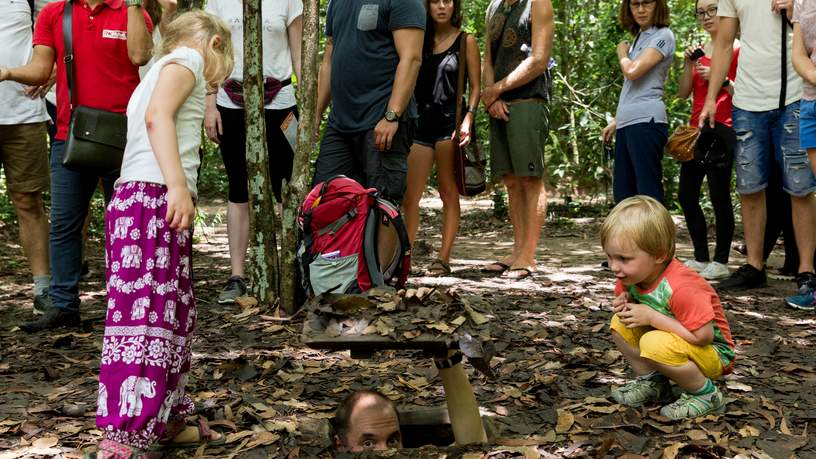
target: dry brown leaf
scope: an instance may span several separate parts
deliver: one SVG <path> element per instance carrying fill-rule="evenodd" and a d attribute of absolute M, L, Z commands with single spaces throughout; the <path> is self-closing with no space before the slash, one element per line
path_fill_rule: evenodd
<path fill-rule="evenodd" d="M 760 435 L 760 431 L 756 428 L 752 426 L 748 425 L 747 425 L 738 430 L 739 434 L 743 437 L 757 437 Z"/>
<path fill-rule="evenodd" d="M 701 430 L 693 429 L 695 430 L 690 430 L 686 432 L 686 435 L 689 439 L 697 441 L 705 440 L 709 437 L 705 431 Z"/>
<path fill-rule="evenodd" d="M 487 457 L 484 453 L 478 452 L 466 452 L 468 453 L 464 453 L 461 457 L 463 459 L 482 459 L 486 457 Z"/>
<path fill-rule="evenodd" d="M 252 436 L 254 432 L 250 430 L 245 430 L 227 435 L 226 442 L 227 444 L 232 443 L 244 438 Z"/>
<path fill-rule="evenodd" d="M 786 418 L 783 417 L 781 422 L 780 425 L 780 432 L 786 435 L 793 436 L 793 435 L 789 428 L 787 424 Z"/>
<path fill-rule="evenodd" d="M 609 406 L 586 406 L 585 408 L 590 411 L 597 413 L 610 414 L 615 412 L 620 409 L 621 405 L 616 404 Z"/>
<path fill-rule="evenodd" d="M 59 439 L 57 437 L 49 436 L 50 437 L 45 437 L 37 439 L 32 442 L 32 446 L 36 448 L 50 448 L 57 445 L 59 443 Z"/>
<path fill-rule="evenodd" d="M 563 433 L 568 432 L 574 423 L 575 419 L 573 415 L 568 411 L 564 410 L 557 410 L 558 416 L 557 424 L 555 430 L 558 433 Z"/>
<path fill-rule="evenodd" d="M 667 447 L 663 450 L 662 459 L 675 459 L 680 451 L 686 444 L 681 442 L 677 442 Z"/>
<path fill-rule="evenodd" d="M 252 449 L 261 446 L 266 446 L 271 444 L 275 442 L 280 439 L 280 435 L 265 431 L 261 432 L 256 436 L 246 445 L 248 449 Z"/>
<path fill-rule="evenodd" d="M 745 392 L 750 392 L 753 390 L 752 387 L 740 382 L 728 380 L 726 383 L 726 387 L 730 390 L 740 391 Z"/>
<path fill-rule="evenodd" d="M 538 459 L 540 458 L 540 454 L 537 447 L 532 446 L 528 447 L 524 450 L 524 455 L 525 459 Z"/>
<path fill-rule="evenodd" d="M 235 303 L 243 310 L 247 308 L 254 307 L 258 305 L 258 300 L 253 297 L 249 296 L 243 296 L 235 299 Z"/>

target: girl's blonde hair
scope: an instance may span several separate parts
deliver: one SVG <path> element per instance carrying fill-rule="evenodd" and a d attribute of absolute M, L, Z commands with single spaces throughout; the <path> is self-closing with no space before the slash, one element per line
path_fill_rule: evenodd
<path fill-rule="evenodd" d="M 606 218 L 601 228 L 601 244 L 605 249 L 608 242 L 612 240 L 621 241 L 622 244 L 634 244 L 641 250 L 657 258 L 662 257 L 669 259 L 673 258 L 675 253 L 675 247 L 676 227 L 669 213 L 663 205 L 652 197 L 640 195 L 625 199 L 615 206 Z"/>
<path fill-rule="evenodd" d="M 156 56 L 161 57 L 181 46 L 187 46 L 198 49 L 204 54 L 204 76 L 210 90 L 222 85 L 232 72 L 234 64 L 233 50 L 230 31 L 227 25 L 217 17 L 200 9 L 180 14 L 168 24 L 163 34 Z M 212 40 L 216 36 L 220 36 L 220 43 L 213 47 Z"/>

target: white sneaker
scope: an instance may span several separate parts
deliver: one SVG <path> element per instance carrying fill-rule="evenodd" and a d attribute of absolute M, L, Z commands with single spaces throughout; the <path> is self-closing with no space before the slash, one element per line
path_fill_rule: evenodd
<path fill-rule="evenodd" d="M 705 269 L 700 272 L 700 275 L 704 278 L 708 280 L 714 280 L 726 278 L 730 275 L 730 271 L 726 265 L 715 261 L 711 261 Z"/>
<path fill-rule="evenodd" d="M 708 262 L 701 262 L 694 259 L 690 259 L 685 262 L 686 266 L 697 272 L 701 272 L 706 269 L 709 264 Z"/>

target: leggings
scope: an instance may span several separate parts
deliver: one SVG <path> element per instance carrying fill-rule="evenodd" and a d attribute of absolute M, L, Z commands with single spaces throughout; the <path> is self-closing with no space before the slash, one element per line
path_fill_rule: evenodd
<path fill-rule="evenodd" d="M 726 167 L 705 166 L 695 160 L 682 163 L 680 174 L 678 199 L 685 215 L 687 225 L 694 247 L 694 256 L 697 261 L 706 262 L 710 261 L 707 234 L 707 223 L 700 204 L 700 198 L 703 179 L 707 178 L 708 182 L 709 194 L 715 213 L 716 245 L 714 260 L 720 263 L 727 264 L 729 257 L 729 252 L 734 232 L 734 215 L 730 192 L 731 179 L 733 168 L 733 152 Z"/>
<path fill-rule="evenodd" d="M 228 178 L 229 190 L 229 201 L 233 203 L 248 203 L 248 178 L 247 173 L 245 111 L 241 109 L 233 109 L 216 106 L 220 113 L 222 122 L 223 134 L 219 135 L 221 153 Z M 296 105 L 285 109 L 279 110 L 265 109 L 265 115 L 267 148 L 269 156 L 269 172 L 272 188 L 278 203 L 282 202 L 282 181 L 290 179 L 292 170 L 294 153 L 280 127 L 281 124 L 292 111 L 299 118 Z"/>

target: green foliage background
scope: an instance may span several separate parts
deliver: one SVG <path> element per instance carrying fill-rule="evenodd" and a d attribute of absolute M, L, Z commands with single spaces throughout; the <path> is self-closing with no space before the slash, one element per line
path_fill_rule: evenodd
<path fill-rule="evenodd" d="M 569 199 L 592 200 L 605 197 L 611 185 L 610 170 L 600 140 L 600 131 L 614 114 L 622 81 L 615 54 L 615 46 L 623 39 L 632 38 L 619 27 L 617 18 L 621 1 L 599 0 L 552 0 L 556 22 L 553 56 L 558 64 L 554 69 L 554 88 L 550 122 L 550 139 L 546 153 L 550 186 Z M 688 45 L 701 42 L 705 37 L 694 16 L 694 2 L 690 0 L 669 0 L 673 29 L 677 43 L 674 65 L 669 75 L 664 98 L 669 112 L 670 130 L 689 119 L 690 102 L 675 98 L 678 79 L 682 72 L 682 50 Z M 221 158 L 214 144 L 205 141 L 205 155 L 201 171 L 200 188 L 202 196 L 226 198 L 226 179 Z M 465 30 L 475 35 L 484 50 L 484 15 L 490 0 L 462 0 Z M 671 158 L 665 158 L 663 165 L 667 205 L 676 208 L 676 195 L 679 167 Z M 0 182 L 0 214 L 7 222 L 15 218 L 3 186 Z M 479 113 L 479 138 L 485 150 L 489 152 L 486 113 Z M 321 0 L 321 15 L 324 19 L 328 0 Z M 103 206 L 95 205 L 94 209 L 98 211 Z"/>

